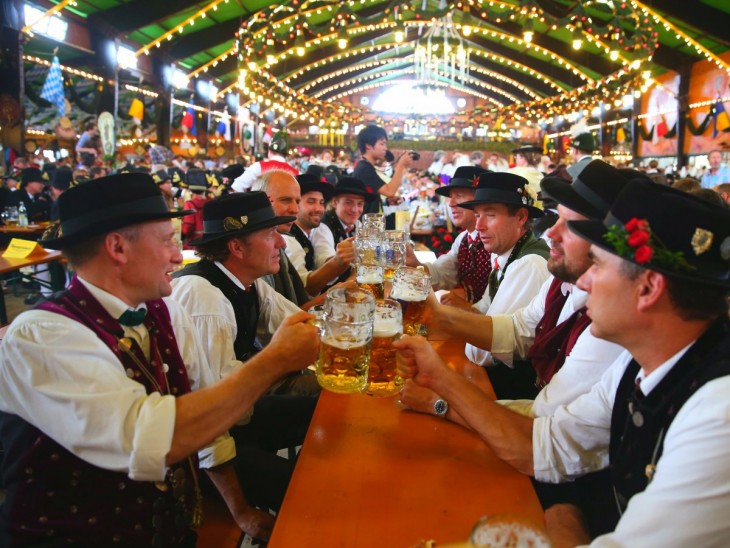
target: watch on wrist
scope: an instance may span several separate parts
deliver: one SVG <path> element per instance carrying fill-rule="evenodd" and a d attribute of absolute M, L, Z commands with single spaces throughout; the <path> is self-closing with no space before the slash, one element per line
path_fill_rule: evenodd
<path fill-rule="evenodd" d="M 440 417 L 445 417 L 448 411 L 448 404 L 445 400 L 441 399 L 437 399 L 434 404 L 433 408 L 434 410 L 434 414 Z"/>

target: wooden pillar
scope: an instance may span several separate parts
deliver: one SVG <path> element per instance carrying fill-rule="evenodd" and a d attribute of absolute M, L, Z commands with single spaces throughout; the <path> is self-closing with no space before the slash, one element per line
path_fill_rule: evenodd
<path fill-rule="evenodd" d="M 156 124 L 156 130 L 157 144 L 170 148 L 171 144 L 172 123 L 173 119 L 172 98 L 173 89 L 170 77 L 165 76 L 172 71 L 170 69 L 170 64 L 166 59 L 155 57 L 153 61 L 154 90 L 159 94 L 155 101 L 157 115 Z"/>
<path fill-rule="evenodd" d="M 638 153 L 638 140 L 640 136 L 639 127 L 639 121 L 638 117 L 641 112 L 641 105 L 642 99 L 641 97 L 635 98 L 631 116 L 631 130 L 633 164 L 636 168 L 639 164 Z"/>
<path fill-rule="evenodd" d="M 20 31 L 24 25 L 23 0 L 4 0 L 0 5 L 0 127 L 0 141 L 5 148 L 12 148 L 19 155 L 24 155 L 25 113 L 23 102 L 25 93 L 24 86 L 23 52 L 22 39 Z"/>
<path fill-rule="evenodd" d="M 686 130 L 687 125 L 686 118 L 689 112 L 689 95 L 691 72 L 691 63 L 684 63 L 679 71 L 679 85 L 677 103 L 677 170 L 687 164 L 688 156 L 685 152 Z"/>

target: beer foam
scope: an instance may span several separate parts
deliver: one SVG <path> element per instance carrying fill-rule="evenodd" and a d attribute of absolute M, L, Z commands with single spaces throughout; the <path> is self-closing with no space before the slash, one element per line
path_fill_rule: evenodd
<path fill-rule="evenodd" d="M 373 337 L 385 338 L 394 336 L 400 334 L 402 329 L 401 323 L 395 318 L 381 318 L 376 316 L 374 324 L 374 328 Z"/>
<path fill-rule="evenodd" d="M 391 292 L 391 297 L 397 299 L 410 302 L 418 302 L 423 301 L 427 298 L 428 294 L 427 292 L 419 291 L 417 288 L 410 286 L 403 287 L 402 285 L 395 285 L 395 283 Z"/>
<path fill-rule="evenodd" d="M 366 346 L 367 342 L 363 341 L 342 340 L 335 337 L 326 337 L 322 339 L 322 342 L 330 346 L 343 350 L 347 350 L 359 348 Z"/>
<path fill-rule="evenodd" d="M 525 524 L 505 522 L 506 523 L 490 523 L 483 525 L 473 532 L 470 540 L 474 545 L 482 547 L 517 547 L 550 548 L 551 544 L 542 533 Z"/>
<path fill-rule="evenodd" d="M 383 277 L 382 272 L 380 275 L 373 273 L 368 274 L 370 275 L 362 275 L 362 276 L 358 274 L 356 278 L 357 283 L 362 284 L 374 284 L 383 283 Z"/>

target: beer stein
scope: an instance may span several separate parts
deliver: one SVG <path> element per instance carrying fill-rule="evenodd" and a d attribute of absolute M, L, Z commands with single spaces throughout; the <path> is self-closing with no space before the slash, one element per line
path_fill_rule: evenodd
<path fill-rule="evenodd" d="M 357 232 L 358 236 L 365 238 L 379 238 L 385 229 L 385 218 L 383 213 L 365 213 L 358 222 L 358 227 Z"/>
<path fill-rule="evenodd" d="M 537 548 L 551 548 L 552 544 L 546 533 L 531 521 L 522 516 L 503 514 L 499 514 L 481 518 L 472 531 L 470 538 L 470 544 L 476 547 L 503 548 L 526 546 Z"/>
<path fill-rule="evenodd" d="M 360 289 L 337 288 L 329 291 L 325 301 L 322 324 L 320 350 L 316 370 L 316 377 L 321 387 L 334 392 L 344 393 L 361 392 L 367 383 L 373 325 L 373 315 L 375 307 L 375 298 L 370 292 Z"/>
<path fill-rule="evenodd" d="M 392 281 L 397 269 L 405 265 L 407 244 L 407 234 L 403 231 L 389 230 L 384 232 L 382 244 L 382 263 L 385 268 L 385 281 Z"/>
<path fill-rule="evenodd" d="M 360 265 L 356 268 L 356 283 L 360 288 L 373 293 L 376 299 L 382 299 L 384 296 L 384 270 L 382 266 Z"/>
<path fill-rule="evenodd" d="M 431 289 L 431 277 L 421 268 L 403 267 L 396 270 L 390 297 L 398 300 L 401 305 L 403 313 L 403 333 L 410 335 L 426 335 L 426 327 L 422 324 L 421 317 L 425 306 L 425 302 Z"/>
<path fill-rule="evenodd" d="M 4 209 L 2 216 L 3 221 L 7 227 L 17 227 L 19 222 L 19 216 L 18 207 L 10 206 Z"/>
<path fill-rule="evenodd" d="M 358 266 L 362 265 L 373 266 L 379 266 L 382 262 L 382 241 L 380 237 L 362 237 L 359 233 L 354 240 L 355 258 L 355 264 Z"/>
<path fill-rule="evenodd" d="M 392 299 L 380 299 L 376 302 L 368 378 L 365 393 L 372 396 L 385 397 L 399 393 L 404 381 L 397 373 L 396 364 L 396 351 L 391 344 L 402 336 L 402 316 L 400 303 Z"/>

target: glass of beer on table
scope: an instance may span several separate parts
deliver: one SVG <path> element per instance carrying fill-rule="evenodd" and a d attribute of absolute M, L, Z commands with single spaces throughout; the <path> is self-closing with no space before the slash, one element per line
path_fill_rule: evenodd
<path fill-rule="evenodd" d="M 322 321 L 321 340 L 319 356 L 317 361 L 316 376 L 321 387 L 334 392 L 344 393 L 361 392 L 367 384 L 373 326 L 373 318 L 375 307 L 375 298 L 372 293 L 361 289 L 335 288 L 327 293 L 324 307 L 325 311 Z"/>
<path fill-rule="evenodd" d="M 398 394 L 403 385 L 403 379 L 397 374 L 396 365 L 396 351 L 391 344 L 402 336 L 402 316 L 400 303 L 392 299 L 377 299 L 375 309 L 372 343 L 369 367 L 368 380 L 365 393 L 372 396 L 385 397 Z"/>
<path fill-rule="evenodd" d="M 382 245 L 383 251 L 381 252 L 382 262 L 385 269 L 385 281 L 393 281 L 394 276 L 397 269 L 404 266 L 406 258 L 407 235 L 405 231 L 392 230 L 388 230 L 383 233 Z"/>
<path fill-rule="evenodd" d="M 390 296 L 395 299 L 401 304 L 403 317 L 403 333 L 410 335 L 426 335 L 426 328 L 420 320 L 425 306 L 425 302 L 431 289 L 431 278 L 422 267 L 401 267 L 396 271 Z"/>
<path fill-rule="evenodd" d="M 374 295 L 376 299 L 382 299 L 384 296 L 384 270 L 382 266 L 363 265 L 356 266 L 356 284 L 362 289 L 369 291 Z"/>

